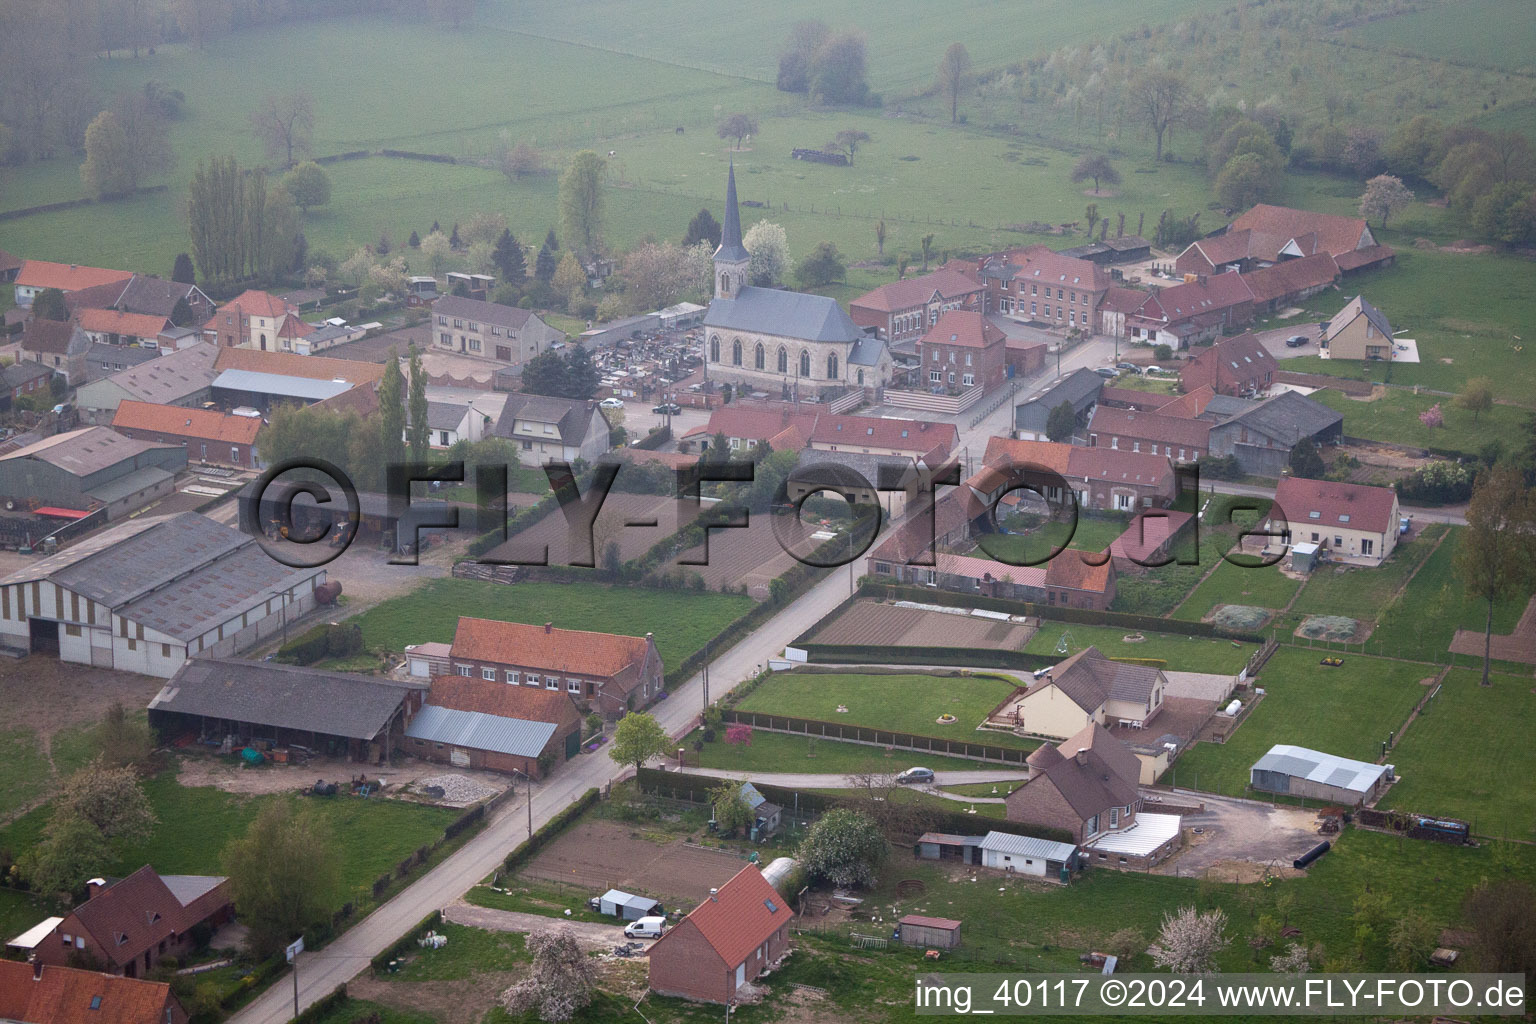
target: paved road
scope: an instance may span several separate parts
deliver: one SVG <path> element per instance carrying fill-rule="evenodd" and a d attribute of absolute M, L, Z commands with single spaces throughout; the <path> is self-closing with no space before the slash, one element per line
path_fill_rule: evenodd
<path fill-rule="evenodd" d="M 369 961 L 434 910 L 449 907 L 480 880 L 489 876 L 527 833 L 526 803 L 520 800 L 504 805 L 484 829 L 448 858 L 323 949 L 299 956 L 299 1007 L 306 1007 L 368 968 Z M 849 592 L 849 569 L 839 569 L 711 664 L 711 697 L 716 699 L 753 674 L 794 637 L 827 615 Z M 600 787 L 624 773 L 603 753 L 579 756 L 536 787 L 533 796 L 533 828 L 538 828 L 591 787 Z M 697 674 L 653 710 L 657 718 L 671 734 L 679 738 L 693 727 L 702 709 L 702 680 Z M 284 978 L 231 1018 L 232 1024 L 284 1024 L 293 1014 L 293 984 Z M 855 573 L 864 572 L 864 559 L 855 564 Z"/>
<path fill-rule="evenodd" d="M 787 788 L 814 789 L 840 789 L 859 788 L 856 783 L 850 782 L 849 774 L 775 773 L 689 767 L 688 774 L 731 779 L 745 778 L 755 781 Z M 936 792 L 934 786 L 974 784 L 978 783 L 1024 781 L 1029 777 L 1027 771 L 1003 769 L 994 770 L 939 771 L 935 773 L 935 783 L 914 788 Z M 948 794 L 939 794 L 967 802 L 972 798 Z M 914 761 L 920 762 L 922 757 L 920 752 L 910 752 Z"/>

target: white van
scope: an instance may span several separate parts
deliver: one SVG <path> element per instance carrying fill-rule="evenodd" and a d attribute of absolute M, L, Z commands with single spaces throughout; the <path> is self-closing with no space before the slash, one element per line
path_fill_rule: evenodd
<path fill-rule="evenodd" d="M 648 939 L 659 938 L 662 934 L 666 919 L 659 916 L 649 916 L 635 920 L 624 927 L 624 934 L 626 938 L 639 939 Z"/>

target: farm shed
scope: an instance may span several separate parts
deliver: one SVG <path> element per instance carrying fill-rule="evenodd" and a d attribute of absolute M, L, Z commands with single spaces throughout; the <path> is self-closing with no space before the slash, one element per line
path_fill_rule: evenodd
<path fill-rule="evenodd" d="M 931 832 L 921 835 L 914 845 L 914 856 L 919 859 L 938 860 L 957 860 L 965 864 L 979 864 L 981 860 L 977 850 L 984 838 L 977 836 L 963 836 Z"/>
<path fill-rule="evenodd" d="M 1065 880 L 1074 866 L 1076 847 L 1072 844 L 995 831 L 991 831 L 981 840 L 978 848 L 982 866 L 1017 873 Z"/>
<path fill-rule="evenodd" d="M 903 944 L 934 949 L 951 949 L 960 947 L 962 921 L 917 915 L 907 915 L 898 922 L 897 937 Z"/>
<path fill-rule="evenodd" d="M 601 913 L 630 921 L 637 920 L 645 916 L 661 915 L 663 911 L 660 902 L 652 898 L 635 895 L 620 890 L 610 889 L 599 897 L 598 908 Z"/>
<path fill-rule="evenodd" d="M 1306 748 L 1288 745 L 1275 745 L 1251 767 L 1250 780 L 1253 790 L 1317 799 L 1352 807 L 1379 796 L 1394 779 L 1393 766 L 1372 764 L 1345 758 Z"/>

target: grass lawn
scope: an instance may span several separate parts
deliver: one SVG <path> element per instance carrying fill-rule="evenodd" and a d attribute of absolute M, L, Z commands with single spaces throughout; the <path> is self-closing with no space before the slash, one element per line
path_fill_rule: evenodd
<path fill-rule="evenodd" d="M 1436 542 L 1448 527 L 1433 523 L 1413 540 L 1400 544 L 1382 565 L 1374 568 L 1345 567 L 1341 572 L 1338 567 L 1326 564 L 1312 573 L 1292 607 L 1294 615 L 1334 615 L 1372 621 L 1429 555 Z M 1298 541 L 1305 539 L 1306 524 L 1292 525 Z"/>
<path fill-rule="evenodd" d="M 449 940 L 441 949 L 419 948 L 408 954 L 409 959 L 396 974 L 379 975 L 390 982 L 411 982 L 464 980 L 480 972 L 507 971 L 531 959 L 525 948 L 525 937 L 522 933 L 492 932 L 445 922 L 433 929 Z"/>
<path fill-rule="evenodd" d="M 1190 621 L 1200 621 L 1218 605 L 1230 604 L 1247 605 L 1278 610 L 1286 605 L 1302 584 L 1286 576 L 1276 566 L 1247 568 L 1223 561 L 1175 611 L 1174 618 Z"/>
<path fill-rule="evenodd" d="M 37 735 L 33 730 L 24 728 L 0 729 L 0 774 L 8 780 L 0 789 L 0 819 L 7 818 L 22 807 L 46 793 L 52 784 L 48 766 Z"/>
<path fill-rule="evenodd" d="M 372 650 L 401 651 L 406 644 L 452 641 L 459 614 L 470 613 L 491 619 L 532 624 L 552 621 L 558 628 L 642 636 L 651 631 L 665 667 L 674 667 L 755 604 L 749 597 L 712 592 L 664 591 L 589 583 L 522 583 L 512 586 L 468 580 L 442 579 L 432 581 L 403 596 L 386 601 L 358 616 L 365 646 Z"/>
<path fill-rule="evenodd" d="M 1023 564 L 1027 561 L 1046 559 L 1061 546 L 1071 550 L 1099 552 L 1104 550 L 1125 531 L 1127 524 L 1123 520 L 1092 518 L 1080 516 L 1075 525 L 1052 521 L 1028 532 L 1005 534 L 989 534 L 980 539 L 977 557 L 988 557 L 1007 561 L 1011 564 Z"/>
<path fill-rule="evenodd" d="M 0 933 L 6 941 L 20 934 L 46 917 L 61 913 L 65 908 L 56 907 L 52 902 L 32 894 L 9 888 L 0 888 Z M 13 849 L 13 853 L 21 852 Z"/>
<path fill-rule="evenodd" d="M 1017 689 L 1018 679 L 993 676 L 943 677 L 923 675 L 873 675 L 806 673 L 780 673 L 772 675 L 736 704 L 737 710 L 761 712 L 972 742 L 1006 742 L 1014 738 L 1004 734 L 980 736 L 974 731 L 988 713 Z M 935 720 L 946 712 L 959 720 L 952 725 L 940 725 Z M 838 713 L 839 706 L 847 706 L 847 713 Z"/>
<path fill-rule="evenodd" d="M 1349 655 L 1338 668 L 1319 667 L 1320 652 L 1284 645 L 1269 659 L 1256 682 L 1267 694 L 1225 744 L 1201 743 L 1188 750 L 1164 778 L 1185 787 L 1230 795 L 1244 796 L 1250 766 L 1275 744 L 1293 744 L 1363 761 L 1375 761 L 1388 734 L 1399 728 L 1426 691 L 1419 682 L 1436 674 L 1434 666 Z"/>
<path fill-rule="evenodd" d="M 593 923 L 613 923 L 615 918 L 590 910 L 586 901 L 593 893 L 587 888 L 514 877 L 500 880 L 499 885 L 510 890 L 499 893 L 487 885 L 476 885 L 465 897 L 468 902 L 483 907 Z"/>
<path fill-rule="evenodd" d="M 122 846 L 117 863 L 103 865 L 103 872 L 121 877 L 147 863 L 166 874 L 218 874 L 222 849 L 230 840 L 242 835 L 259 810 L 261 802 L 275 797 L 243 798 L 212 787 L 181 787 L 172 772 L 167 771 L 145 781 L 144 787 L 158 822 L 153 835 L 145 842 Z M 343 849 L 340 891 L 336 903 L 369 901 L 372 883 L 380 875 L 394 868 L 406 855 L 436 839 L 460 811 L 389 800 L 368 800 L 342 796 L 312 799 Z M 21 852 L 37 840 L 51 810 L 45 806 L 27 814 L 0 832 L 0 845 Z"/>
<path fill-rule="evenodd" d="M 1045 620 L 1041 628 L 1025 647 L 1025 652 L 1054 655 L 1063 633 L 1068 634 L 1069 654 L 1094 644 L 1106 657 L 1160 659 L 1166 661 L 1168 670 L 1236 674 L 1257 649 L 1255 644 L 1236 644 L 1226 638 L 1202 638 L 1174 634 L 1144 633 L 1145 640 L 1127 644 L 1123 638 L 1133 632 L 1123 627 L 1094 626 Z"/>
<path fill-rule="evenodd" d="M 372 1020 L 376 1014 L 379 1024 L 438 1024 L 435 1018 L 420 1012 L 405 1010 L 372 1001 L 348 998 L 337 1005 L 325 1014 L 314 1019 L 310 1024 L 354 1024 L 361 1020 Z"/>
<path fill-rule="evenodd" d="M 1439 695 L 1414 722 L 1390 756 L 1402 778 L 1383 800 L 1383 806 L 1468 820 L 1478 834 L 1526 840 L 1536 839 L 1536 790 L 1528 785 L 1509 785 L 1507 779 L 1529 779 L 1536 768 L 1536 750 L 1529 740 L 1536 723 L 1536 696 L 1531 693 L 1529 677 L 1495 675 L 1489 688 L 1480 686 L 1481 671 L 1458 669 L 1449 674 Z"/>
<path fill-rule="evenodd" d="M 978 783 L 947 785 L 939 787 L 945 792 L 957 795 L 979 797 L 1005 797 L 1022 783 L 1016 782 L 997 782 L 993 783 Z"/>
<path fill-rule="evenodd" d="M 1449 659 L 1448 649 L 1457 628 L 1462 627 L 1482 631 L 1486 620 L 1486 603 L 1469 596 L 1454 572 L 1455 553 L 1463 532 L 1461 527 L 1452 527 L 1445 540 L 1423 565 L 1396 602 L 1382 609 L 1378 626 L 1371 639 L 1384 653 L 1399 657 L 1442 662 Z M 1525 608 L 1528 598 L 1522 595 L 1495 604 L 1492 629 L 1497 635 L 1511 632 Z"/>
<path fill-rule="evenodd" d="M 1455 406 L 1453 399 L 1442 395 L 1420 394 L 1394 388 L 1375 400 L 1356 399 L 1330 388 L 1315 393 L 1318 400 L 1344 415 L 1343 431 L 1349 436 L 1477 454 L 1483 446 L 1496 439 L 1516 437 L 1531 417 L 1531 410 L 1508 405 L 1498 405 L 1477 417 Z M 1426 427 L 1418 416 L 1436 404 L 1440 405 L 1445 424 L 1437 428 Z"/>
<path fill-rule="evenodd" d="M 697 756 L 702 767 L 743 772 L 846 774 L 870 772 L 895 773 L 918 764 L 937 770 L 963 770 L 1008 769 L 1004 765 L 901 749 L 890 749 L 872 745 L 754 730 L 751 744 L 728 744 L 721 738 L 705 744 L 702 753 L 694 756 L 691 745 L 699 736 L 698 732 L 688 735 L 684 744 L 690 751 L 690 758 Z"/>

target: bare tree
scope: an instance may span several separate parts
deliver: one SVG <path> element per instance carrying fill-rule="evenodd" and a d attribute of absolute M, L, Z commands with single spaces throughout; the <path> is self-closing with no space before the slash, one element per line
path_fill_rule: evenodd
<path fill-rule="evenodd" d="M 880 830 L 887 836 L 919 835 L 928 830 L 938 816 L 934 806 L 922 800 L 922 795 L 898 783 L 893 773 L 872 771 L 846 775 L 847 789 L 851 802 L 880 826 Z"/>
<path fill-rule="evenodd" d="M 1231 942 L 1226 933 L 1227 918 L 1224 911 L 1218 908 L 1202 914 L 1192 906 L 1185 906 L 1176 913 L 1165 913 L 1160 934 L 1149 950 L 1156 964 L 1178 973 L 1205 973 L 1214 969 L 1217 955 Z"/>
<path fill-rule="evenodd" d="M 872 136 L 862 129 L 843 129 L 836 133 L 831 148 L 839 149 L 847 153 L 850 167 L 854 161 L 854 156 L 859 146 L 870 141 Z"/>
<path fill-rule="evenodd" d="M 590 1004 L 596 986 L 597 976 L 591 960 L 584 954 L 568 930 L 535 932 L 529 935 L 526 945 L 534 960 L 527 977 L 503 993 L 503 1004 L 511 1014 L 520 1015 L 533 1011 L 544 1021 L 553 1024 L 571 1020 L 578 1011 Z"/>
<path fill-rule="evenodd" d="M 1518 594 L 1528 594 L 1531 581 L 1536 578 L 1536 506 L 1531 489 L 1526 487 L 1518 469 L 1503 463 L 1480 473 L 1465 515 L 1467 524 L 1455 556 L 1455 567 L 1468 595 L 1486 603 L 1484 662 L 1481 683 L 1490 686 L 1491 637 L 1493 609 L 1499 600 Z"/>
<path fill-rule="evenodd" d="M 758 133 L 758 121 L 750 115 L 742 113 L 736 113 L 727 116 L 720 122 L 717 128 L 717 136 L 723 139 L 735 138 L 735 149 L 739 150 L 744 137 Z"/>
<path fill-rule="evenodd" d="M 516 181 L 528 176 L 543 174 L 548 170 L 543 154 L 534 146 L 526 142 L 520 142 L 509 147 L 504 145 L 498 149 L 495 159 L 497 168 L 511 181 Z"/>
<path fill-rule="evenodd" d="M 1148 126 L 1153 131 L 1156 141 L 1156 159 L 1161 161 L 1165 135 L 1173 126 L 1186 122 L 1191 115 L 1187 82 L 1176 73 L 1166 70 L 1154 70 L 1143 76 L 1136 88 L 1136 104 Z"/>
<path fill-rule="evenodd" d="M 296 155 L 310 155 L 314 124 L 313 101 L 309 93 L 300 90 L 289 94 L 266 96 L 251 117 L 254 130 L 263 143 L 269 159 L 282 161 L 283 168 L 293 167 Z"/>
<path fill-rule="evenodd" d="M 968 51 L 962 42 L 954 42 L 946 49 L 937 71 L 937 87 L 949 104 L 952 124 L 958 117 L 958 102 L 970 79 L 972 64 Z"/>

